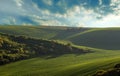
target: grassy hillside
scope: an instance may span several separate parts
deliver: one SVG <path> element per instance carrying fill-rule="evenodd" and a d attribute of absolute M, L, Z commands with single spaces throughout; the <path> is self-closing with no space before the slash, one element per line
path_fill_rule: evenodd
<path fill-rule="evenodd" d="M 0 66 L 0 76 L 84 76 L 93 75 L 96 71 L 101 69 L 105 70 L 113 67 L 115 64 L 120 62 L 120 55 L 119 47 L 120 40 L 119 32 L 120 34 L 120 29 L 115 28 L 99 29 L 82 29 L 78 28 L 60 27 L 42 27 L 22 26 L 23 27 L 18 26 L 14 27 L 15 26 L 6 27 L 8 26 L 0 26 L 0 31 L 4 33 L 9 33 L 7 34 L 0 34 L 0 63 L 7 65 L 4 65 Z M 50 40 L 40 39 L 38 38 L 45 38 Z M 24 36 L 17 36 L 19 35 L 26 35 Z M 110 50 L 103 50 L 105 49 L 112 49 Z M 102 49 L 96 49 L 98 48 L 104 48 Z M 8 34 L 12 34 L 13 35 L 8 35 Z M 34 38 L 29 38 L 29 37 L 33 37 Z M 53 39 L 57 39 L 58 40 L 53 40 Z M 83 46 L 78 46 L 81 45 Z M 91 48 L 94 47 L 96 48 Z M 16 61 L 18 62 L 13 62 Z M 10 63 L 8 64 L 5 63 Z"/>
<path fill-rule="evenodd" d="M 90 52 L 89 50 L 85 50 L 78 48 L 75 47 L 69 44 L 65 44 L 67 45 L 58 43 L 55 41 L 50 41 L 46 40 L 38 39 L 29 38 L 24 36 L 16 36 L 5 34 L 0 34 L 0 65 L 16 61 L 25 59 L 35 57 L 44 56 L 48 56 L 48 58 L 52 57 L 56 57 L 64 54 L 72 54 L 70 53 L 74 54 L 72 53 L 77 54 L 81 54 Z"/>
<path fill-rule="evenodd" d="M 77 45 L 83 46 L 94 47 L 92 48 L 108 49 L 118 50 L 120 49 L 119 44 L 120 46 L 120 37 L 119 32 L 120 34 L 120 28 L 90 28 L 92 29 L 85 28 L 81 28 L 65 27 L 58 27 L 42 26 L 33 26 L 35 27 L 31 26 L 0 26 L 0 32 L 5 33 L 16 35 L 24 35 L 29 37 L 38 38 L 47 39 L 51 40 L 49 39 L 55 40 L 53 39 L 58 40 L 62 40 L 71 42 Z"/>
<path fill-rule="evenodd" d="M 89 30 L 73 36 L 69 38 L 69 40 L 78 45 L 87 46 L 97 48 L 106 49 L 115 50 L 119 50 L 120 48 L 119 44 L 120 46 L 120 29 L 114 28 L 108 28 L 106 29 L 95 29 Z"/>
<path fill-rule="evenodd" d="M 0 66 L 0 75 L 3 76 L 86 76 L 91 75 L 97 71 L 98 70 L 103 69 L 107 69 L 113 67 L 114 65 L 115 64 L 120 62 L 120 57 L 119 55 L 120 51 L 114 51 L 102 50 L 98 50 L 92 49 L 96 51 L 96 52 L 84 54 L 84 55 L 67 54 L 59 56 L 60 57 L 46 59 L 45 57 L 40 58 L 42 57 L 40 57 L 26 60 L 23 60 L 18 62 L 12 63 L 2 66 Z"/>
<path fill-rule="evenodd" d="M 62 27 L 56 26 L 58 27 L 53 26 L 55 27 L 47 26 L 0 26 L 0 32 L 9 34 L 18 35 L 24 35 L 30 37 L 38 38 L 49 39 L 66 39 L 68 37 L 77 33 L 83 32 L 84 31 L 88 29 L 86 28 L 80 28 L 66 27 Z"/>

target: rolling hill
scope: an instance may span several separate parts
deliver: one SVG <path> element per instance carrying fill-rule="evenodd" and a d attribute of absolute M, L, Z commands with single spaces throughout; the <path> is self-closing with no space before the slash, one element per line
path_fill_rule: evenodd
<path fill-rule="evenodd" d="M 119 44 L 120 46 L 120 37 L 119 32 L 120 34 L 120 28 L 82 28 L 66 27 L 57 27 L 53 26 L 55 27 L 47 26 L 8 26 L 10 27 L 6 26 L 0 26 L 0 32 L 5 33 L 16 35 L 24 35 L 28 37 L 31 37 L 40 39 L 57 40 L 62 40 L 72 42 L 74 44 L 82 46 L 86 46 L 96 48 L 112 50 L 118 50 L 120 49 Z"/>
<path fill-rule="evenodd" d="M 1 63 L 0 70 L 0 75 L 3 76 L 91 76 L 97 71 L 101 69 L 106 70 L 112 68 L 115 64 L 120 62 L 120 52 L 119 43 L 120 35 L 119 37 L 120 29 L 118 28 L 101 28 L 103 29 L 97 28 L 90 28 L 92 29 L 82 28 L 62 27 L 43 27 L 21 26 L 0 26 L 0 37 L 0 65 Z M 105 49 L 109 49 L 110 50 L 105 50 Z M 101 48 L 103 49 L 98 49 Z"/>
<path fill-rule="evenodd" d="M 70 38 L 69 39 L 70 41 L 78 45 L 87 46 L 91 47 L 104 49 L 115 50 L 119 50 L 120 48 L 120 29 L 118 28 L 105 28 L 103 29 L 94 29 L 86 31 L 77 35 L 73 36 Z"/>
<path fill-rule="evenodd" d="M 0 32 L 14 35 L 24 35 L 28 37 L 38 38 L 47 39 L 62 39 L 63 40 L 72 35 L 73 35 L 77 33 L 83 32 L 84 31 L 89 29 L 87 28 L 80 28 L 70 27 L 66 27 L 52 26 L 0 26 Z"/>
<path fill-rule="evenodd" d="M 26 59 L 36 57 L 46 56 L 47 57 L 48 55 L 48 58 L 60 56 L 66 54 L 82 54 L 90 52 L 89 50 L 85 50 L 78 48 L 75 47 L 69 44 L 65 44 L 67 45 L 58 43 L 55 41 L 51 41 L 39 39 L 30 38 L 23 36 L 15 36 L 6 34 L 2 34 L 1 32 L 0 37 L 0 65 L 12 62 Z"/>
<path fill-rule="evenodd" d="M 44 57 L 38 57 L 30 59 L 19 61 L 12 63 L 6 65 L 0 66 L 0 75 L 3 76 L 90 76 L 92 75 L 98 70 L 104 69 L 105 70 L 113 67 L 114 65 L 115 64 L 120 62 L 120 57 L 119 55 L 120 51 L 116 52 L 117 51 L 99 50 L 95 50 L 97 51 L 93 53 L 89 53 L 78 55 L 74 54 L 70 54 L 60 55 L 62 56 L 47 59 Z"/>

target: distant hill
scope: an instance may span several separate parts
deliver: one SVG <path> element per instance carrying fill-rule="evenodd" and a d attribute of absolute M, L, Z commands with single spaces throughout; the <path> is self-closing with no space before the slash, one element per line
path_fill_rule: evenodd
<path fill-rule="evenodd" d="M 107 29 L 103 28 L 105 29 L 94 29 L 86 31 L 77 35 L 73 36 L 70 38 L 69 39 L 70 41 L 78 45 L 87 46 L 91 47 L 104 49 L 115 50 L 119 50 L 120 48 L 120 29 L 118 28 L 105 28 Z"/>
<path fill-rule="evenodd" d="M 0 32 L 9 34 L 18 35 L 24 35 L 30 37 L 36 38 L 51 39 L 65 39 L 72 35 L 73 35 L 77 33 L 83 32 L 84 31 L 89 29 L 87 28 L 82 28 L 68 27 L 54 26 L 0 26 Z"/>
<path fill-rule="evenodd" d="M 68 44 L 64 45 L 64 44 L 57 43 L 56 41 L 51 41 L 39 39 L 29 38 L 25 36 L 15 36 L 13 35 L 3 34 L 1 32 L 0 37 L 0 65 L 16 61 L 25 59 L 29 58 L 42 56 L 55 57 L 65 54 L 81 54 L 90 52 L 90 51 L 77 48 L 72 46 L 73 45 Z"/>
<path fill-rule="evenodd" d="M 60 40 L 69 41 L 73 43 L 74 44 L 82 46 L 86 46 L 96 48 L 112 50 L 119 50 L 120 48 L 120 28 L 83 28 L 71 27 L 67 27 L 53 26 L 55 27 L 51 26 L 0 26 L 0 32 L 14 35 L 23 35 L 29 37 L 40 39 L 56 40 Z"/>

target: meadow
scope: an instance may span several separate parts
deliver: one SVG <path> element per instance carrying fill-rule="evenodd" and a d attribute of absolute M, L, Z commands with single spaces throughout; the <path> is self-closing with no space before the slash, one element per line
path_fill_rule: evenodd
<path fill-rule="evenodd" d="M 5 66 L 0 66 L 0 72 L 1 76 L 87 76 L 91 75 L 97 71 L 98 70 L 103 69 L 107 69 L 113 67 L 115 64 L 120 62 L 120 58 L 119 53 L 120 53 L 118 50 L 117 52 L 115 51 L 103 50 L 105 51 L 97 50 L 95 51 L 97 52 L 85 54 L 80 55 L 70 54 L 63 55 L 59 57 L 54 58 L 46 59 L 46 57 L 42 57 L 41 59 L 41 57 L 29 59 L 28 60 L 24 60 L 8 64 L 4 65 Z"/>
<path fill-rule="evenodd" d="M 5 26 L 0 26 L 0 32 L 15 35 L 15 36 L 22 35 L 39 39 L 45 39 L 56 42 L 63 45 L 69 44 L 69 45 L 78 49 L 81 49 L 85 51 L 91 51 L 91 52 L 79 54 L 73 54 L 71 53 L 63 54 L 57 57 L 47 57 L 50 55 L 39 57 L 38 56 L 33 58 L 22 60 L 16 62 L 12 62 L 8 64 L 2 65 L 0 67 L 0 76 L 91 76 L 99 70 L 105 70 L 113 67 L 115 64 L 120 63 L 120 47 L 119 49 L 120 35 L 119 37 L 120 29 L 118 28 L 82 28 L 62 27 L 56 27 L 52 28 L 48 27 L 35 27 L 25 26 L 21 27 L 17 26 L 14 27 L 14 26 L 9 27 Z M 49 30 L 47 29 L 50 28 Z"/>

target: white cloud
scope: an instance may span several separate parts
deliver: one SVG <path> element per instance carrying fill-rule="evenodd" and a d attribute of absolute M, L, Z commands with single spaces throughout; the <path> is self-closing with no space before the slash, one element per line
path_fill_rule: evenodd
<path fill-rule="evenodd" d="M 24 13 L 23 10 L 16 5 L 16 1 L 15 3 L 14 0 L 0 0 L 0 5 L 1 9 L 0 7 L 0 12 L 2 12 L 7 15 L 20 15 Z"/>
<path fill-rule="evenodd" d="M 96 19 L 92 19 L 94 20 L 90 21 L 91 23 L 90 24 L 85 26 L 86 27 L 120 27 L 120 20 L 119 22 L 120 18 L 120 15 L 115 15 L 112 14 L 108 15 L 102 19 L 98 20 Z"/>
<path fill-rule="evenodd" d="M 53 3 L 52 0 L 42 0 L 45 4 L 50 5 L 54 4 Z"/>
<path fill-rule="evenodd" d="M 57 20 L 44 20 L 46 21 L 42 20 L 36 19 L 38 20 L 34 20 L 41 25 L 52 26 L 61 26 L 63 24 Z M 65 25 L 64 23 L 63 25 Z"/>
<path fill-rule="evenodd" d="M 21 6 L 20 7 L 23 5 L 23 1 L 21 0 L 13 0 L 16 2 L 17 6 Z"/>
<path fill-rule="evenodd" d="M 5 24 L 16 24 L 16 19 L 10 16 L 9 17 L 2 19 L 2 22 Z"/>
<path fill-rule="evenodd" d="M 112 8 L 115 12 L 116 13 L 112 13 L 109 15 L 104 16 L 104 15 L 96 13 L 94 10 L 94 9 L 85 9 L 82 5 L 80 6 L 77 5 L 69 9 L 66 8 L 67 6 L 65 2 L 65 0 L 63 0 L 59 1 L 56 5 L 58 5 L 60 7 L 65 7 L 62 9 L 66 10 L 66 13 L 63 14 L 59 13 L 54 13 L 50 12 L 50 9 L 44 9 L 44 10 L 39 8 L 38 5 L 31 0 L 29 0 L 29 2 L 28 3 L 24 3 L 25 0 L 0 0 L 0 7 L 3 7 L 1 8 L 0 8 L 0 12 L 1 12 L 8 14 L 6 16 L 5 15 L 6 19 L 3 19 L 3 22 L 10 23 L 16 23 L 18 19 L 15 20 L 15 18 L 13 19 L 14 18 L 7 18 L 7 16 L 9 13 L 10 15 L 11 16 L 16 17 L 13 15 L 20 16 L 25 16 L 29 17 L 30 15 L 31 20 L 34 20 L 32 21 L 42 25 L 47 25 L 70 26 L 83 26 L 88 27 L 86 26 L 94 27 L 98 27 L 115 26 L 119 26 L 120 24 L 119 19 L 120 21 L 120 0 L 110 0 L 112 1 L 110 7 L 108 8 Z M 52 0 L 43 0 L 44 3 L 50 6 L 54 5 L 53 4 Z M 99 13 L 103 13 L 106 11 L 104 10 L 100 10 L 100 9 L 98 6 L 96 9 L 97 11 L 98 9 Z M 102 0 L 99 0 L 99 5 L 102 5 Z M 101 8 L 106 8 L 105 6 L 101 6 Z M 97 17 L 102 17 L 101 19 L 97 19 Z M 30 25 L 32 24 L 27 23 Z M 115 6 L 117 7 L 112 7 Z M 11 21 L 9 20 L 11 19 Z M 24 21 L 23 22 L 24 24 Z"/>
<path fill-rule="evenodd" d="M 120 0 L 111 0 L 111 4 L 109 5 L 113 6 L 120 5 Z"/>
<path fill-rule="evenodd" d="M 99 5 L 102 5 L 102 0 L 99 0 Z"/>

